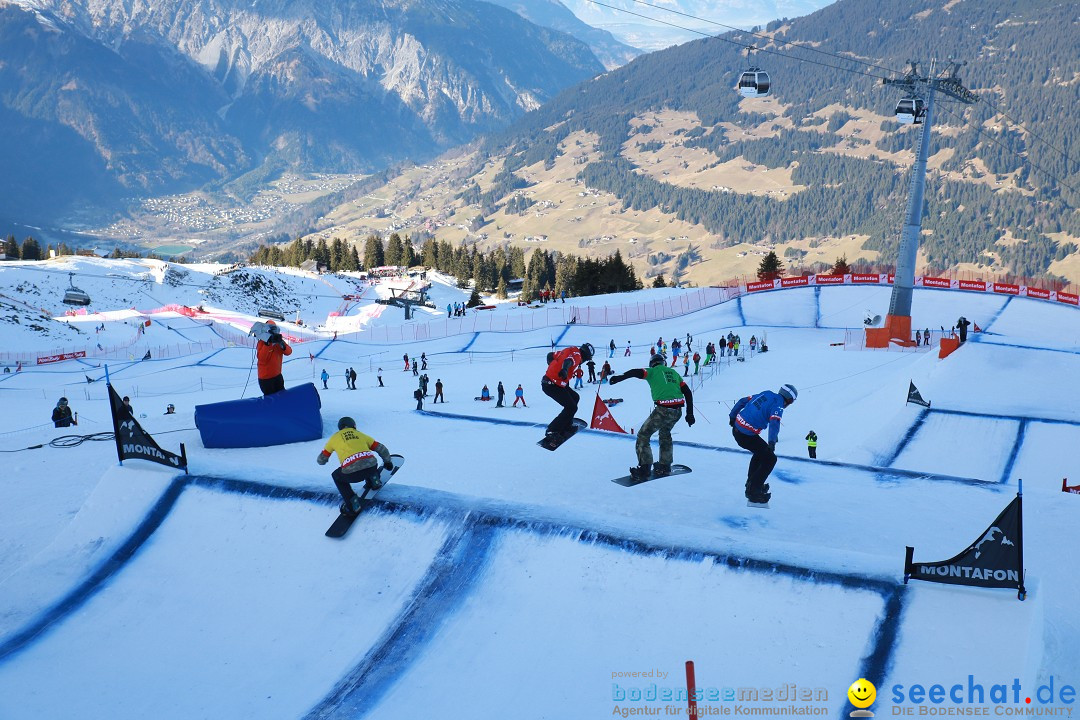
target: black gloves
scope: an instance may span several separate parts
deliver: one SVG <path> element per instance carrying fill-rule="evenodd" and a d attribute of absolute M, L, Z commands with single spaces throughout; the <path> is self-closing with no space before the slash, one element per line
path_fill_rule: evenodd
<path fill-rule="evenodd" d="M 692 427 L 695 424 L 696 420 L 693 414 L 687 414 L 686 419 L 687 425 Z"/>
<path fill-rule="evenodd" d="M 385 461 L 383 466 L 386 471 L 392 472 L 394 468 L 394 466 L 392 460 L 389 460 Z"/>
<path fill-rule="evenodd" d="M 732 428 L 733 427 L 735 426 L 735 421 L 734 417 L 729 417 L 729 424 Z"/>
<path fill-rule="evenodd" d="M 558 371 L 558 377 L 563 380 L 566 380 L 568 377 L 567 373 L 565 369 Z"/>

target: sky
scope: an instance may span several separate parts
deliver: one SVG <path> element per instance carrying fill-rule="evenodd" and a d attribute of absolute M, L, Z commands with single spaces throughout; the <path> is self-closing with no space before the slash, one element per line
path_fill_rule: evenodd
<path fill-rule="evenodd" d="M 935 347 L 916 350 L 859 350 L 863 316 L 888 308 L 888 287 L 801 288 L 749 295 L 662 321 L 618 326 L 565 325 L 564 308 L 666 304 L 697 291 L 668 289 L 574 299 L 541 309 L 506 303 L 447 323 L 443 307 L 467 294 L 437 276 L 431 292 L 436 308 L 405 324 L 402 310 L 370 302 L 387 287 L 363 288 L 356 280 L 257 270 L 295 300 L 305 325 L 284 324 L 285 334 L 304 338 L 283 367 L 287 387 L 317 384 L 324 439 L 265 448 L 207 449 L 194 422 L 194 406 L 258 395 L 251 348 L 243 344 L 259 298 L 227 292 L 198 319 L 152 309 L 199 300 L 218 267 L 190 267 L 186 286 L 154 281 L 154 261 L 78 260 L 76 282 L 105 314 L 74 319 L 90 356 L 0 374 L 0 446 L 6 462 L 0 489 L 0 718 L 387 718 L 414 715 L 469 718 L 585 718 L 685 712 L 686 662 L 691 660 L 710 715 L 750 709 L 778 717 L 796 707 L 831 718 L 848 716 L 847 688 L 862 676 L 877 684 L 876 715 L 918 714 L 934 703 L 909 700 L 911 686 L 1019 685 L 1018 703 L 986 704 L 988 714 L 1069 709 L 1060 691 L 1080 683 L 1079 575 L 1070 548 L 1080 512 L 1080 497 L 1061 492 L 1062 477 L 1075 485 L 1080 318 L 1077 309 L 1034 300 L 944 290 L 915 290 L 914 326 L 950 327 L 962 313 L 982 330 L 944 360 Z M 694 471 L 627 489 L 611 482 L 635 463 L 634 436 L 586 429 L 553 454 L 535 445 L 558 408 L 538 388 L 550 343 L 616 345 L 615 371 L 645 366 L 653 342 L 691 335 L 696 349 L 730 331 L 767 340 L 770 352 L 722 362 L 690 377 L 698 423 L 676 426 L 674 458 Z M 903 581 L 905 545 L 922 561 L 945 560 L 974 542 L 1015 495 L 1022 478 L 1027 594 Z M 317 455 L 343 415 L 407 461 L 342 541 L 324 537 L 341 501 Z M 735 399 L 795 384 L 800 397 L 784 414 L 769 510 L 748 508 L 742 491 L 749 455 L 735 445 L 725 419 Z M 40 355 L 55 349 L 67 331 L 38 332 L 10 319 L 22 305 L 63 313 L 56 289 L 67 285 L 67 266 L 55 262 L 0 264 L 0 346 Z M 112 432 L 103 376 L 107 364 L 113 385 L 164 449 L 188 453 L 190 475 L 138 460 L 117 464 L 114 444 L 91 435 Z M 641 425 L 651 407 L 646 383 L 630 380 L 615 387 L 585 385 L 577 417 L 588 420 L 597 393 L 626 431 Z M 400 357 L 424 352 L 448 402 L 415 410 L 416 380 Z M 320 329 L 353 290 L 367 295 L 345 311 L 362 331 L 338 336 Z M 521 382 L 527 407 L 498 408 L 472 399 L 501 381 L 510 393 Z M 47 418 L 61 394 L 79 414 L 79 427 L 54 430 Z M 724 701 L 724 688 L 756 688 L 759 701 Z M 818 460 L 808 459 L 805 436 L 812 429 L 819 435 Z M 402 344 L 380 339 L 422 335 L 425 327 L 439 338 Z M 912 381 L 932 407 L 904 403 Z M 1053 679 L 1055 703 L 1043 705 L 1037 692 Z M 357 391 L 344 389 L 347 367 L 358 372 Z M 483 332 L 500 322 L 530 331 Z M 813 701 L 775 700 L 807 691 Z"/>

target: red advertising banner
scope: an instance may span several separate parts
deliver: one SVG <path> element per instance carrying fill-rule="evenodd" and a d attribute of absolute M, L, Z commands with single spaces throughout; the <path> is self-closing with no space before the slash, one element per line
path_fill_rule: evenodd
<path fill-rule="evenodd" d="M 876 274 L 868 274 L 854 273 L 850 276 L 852 277 L 852 282 L 856 284 L 864 284 L 868 283 L 877 284 L 880 280 L 880 275 Z"/>
<path fill-rule="evenodd" d="M 998 283 L 994 282 L 992 288 L 993 292 L 1012 295 L 1019 295 L 1020 287 L 1019 285 L 1003 283 Z"/>
<path fill-rule="evenodd" d="M 86 356 L 86 351 L 75 351 L 77 352 L 64 353 L 39 357 L 38 357 L 36 361 L 38 365 L 54 363 L 71 359 L 82 358 Z"/>
<path fill-rule="evenodd" d="M 799 277 L 791 277 L 781 278 L 781 287 L 783 288 L 803 286 L 807 286 L 809 283 L 809 276 L 801 276 Z"/>
<path fill-rule="evenodd" d="M 958 289 L 972 291 L 986 291 L 987 287 L 987 283 L 984 281 L 958 280 Z"/>
<path fill-rule="evenodd" d="M 948 278 L 932 277 L 923 276 L 922 283 L 924 287 L 944 288 L 947 289 L 951 287 L 951 282 Z"/>
<path fill-rule="evenodd" d="M 1057 301 L 1073 305 L 1078 305 L 1078 301 L 1080 301 L 1080 297 L 1076 294 L 1057 291 Z"/>
<path fill-rule="evenodd" d="M 818 285 L 839 285 L 844 284 L 844 275 L 816 275 L 815 282 Z"/>
<path fill-rule="evenodd" d="M 774 289 L 774 283 L 771 281 L 760 281 L 760 282 L 747 283 L 747 292 L 751 292 Z"/>
<path fill-rule="evenodd" d="M 1026 288 L 1026 293 L 1027 297 L 1049 300 L 1051 294 L 1049 290 L 1038 288 L 1029 287 Z"/>

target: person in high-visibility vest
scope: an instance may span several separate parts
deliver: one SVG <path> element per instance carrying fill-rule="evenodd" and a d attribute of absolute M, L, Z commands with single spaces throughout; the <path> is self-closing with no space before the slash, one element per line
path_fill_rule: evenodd
<path fill-rule="evenodd" d="M 806 438 L 808 445 L 808 453 L 810 458 L 816 459 L 817 455 L 817 442 L 818 438 L 815 432 L 812 430 L 807 434 Z"/>

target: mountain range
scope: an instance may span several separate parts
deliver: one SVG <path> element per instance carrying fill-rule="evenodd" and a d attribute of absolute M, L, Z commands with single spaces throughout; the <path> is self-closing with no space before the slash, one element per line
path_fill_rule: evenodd
<path fill-rule="evenodd" d="M 570 35 L 533 24 L 513 12 L 474 0 L 348 0 L 331 4 L 307 0 L 212 1 L 164 0 L 137 4 L 115 0 L 0 0 L 0 120 L 5 128 L 0 149 L 6 166 L 23 170 L 6 173 L 0 183 L 0 218 L 45 222 L 88 208 L 114 207 L 121 197 L 161 194 L 226 180 L 256 169 L 271 176 L 289 168 L 310 172 L 370 172 L 406 158 L 421 159 L 500 127 L 548 100 L 562 89 L 605 70 L 588 46 Z"/>

